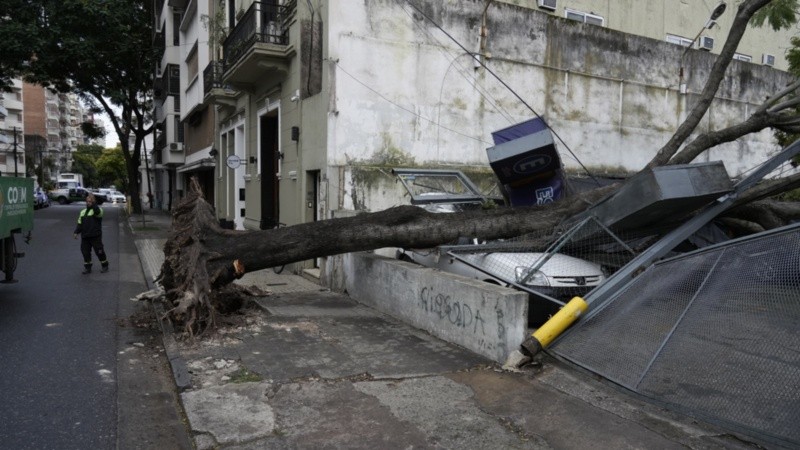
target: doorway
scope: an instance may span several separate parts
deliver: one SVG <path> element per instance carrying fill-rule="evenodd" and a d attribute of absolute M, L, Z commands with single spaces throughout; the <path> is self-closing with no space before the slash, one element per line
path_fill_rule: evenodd
<path fill-rule="evenodd" d="M 260 150 L 261 194 L 261 208 L 260 229 L 270 229 L 276 227 L 279 222 L 279 194 L 280 160 L 282 155 L 279 149 L 279 132 L 278 109 L 273 109 L 260 117 L 260 140 L 259 144 Z"/>

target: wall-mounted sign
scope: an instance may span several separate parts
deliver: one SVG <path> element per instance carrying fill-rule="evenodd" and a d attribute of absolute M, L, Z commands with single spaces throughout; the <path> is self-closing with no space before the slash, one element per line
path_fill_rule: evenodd
<path fill-rule="evenodd" d="M 234 169 L 236 169 L 241 166 L 242 162 L 240 157 L 237 155 L 231 155 L 226 158 L 226 164 L 229 168 Z"/>

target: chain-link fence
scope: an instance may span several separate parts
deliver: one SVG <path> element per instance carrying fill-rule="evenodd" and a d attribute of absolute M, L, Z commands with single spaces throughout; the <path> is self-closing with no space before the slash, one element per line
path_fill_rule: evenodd
<path fill-rule="evenodd" d="M 593 304 L 588 315 L 551 346 L 551 351 L 624 387 L 693 415 L 785 445 L 800 446 L 800 287 L 800 229 L 798 225 L 711 247 L 658 263 L 641 274 L 626 287 L 601 305 Z"/>

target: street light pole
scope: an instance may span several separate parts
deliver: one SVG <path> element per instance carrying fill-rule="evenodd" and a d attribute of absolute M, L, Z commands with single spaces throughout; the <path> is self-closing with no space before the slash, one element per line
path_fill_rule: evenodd
<path fill-rule="evenodd" d="M 686 54 L 693 46 L 705 29 L 711 29 L 716 22 L 715 22 L 725 11 L 727 6 L 725 2 L 721 1 L 712 12 L 707 22 L 700 30 L 683 52 L 680 58 L 679 81 L 679 89 L 682 94 L 686 92 L 686 87 L 684 83 L 684 67 L 683 62 Z"/>
<path fill-rule="evenodd" d="M 14 165 L 15 169 L 14 174 L 15 177 L 18 177 L 18 164 L 17 159 L 18 161 L 17 146 L 17 127 L 13 127 L 13 147 L 14 161 Z"/>

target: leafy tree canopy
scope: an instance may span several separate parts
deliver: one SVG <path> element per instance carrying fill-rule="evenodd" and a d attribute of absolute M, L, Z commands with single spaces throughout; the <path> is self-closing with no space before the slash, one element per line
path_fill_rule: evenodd
<path fill-rule="evenodd" d="M 760 27 L 767 23 L 773 30 L 777 31 L 781 29 L 787 29 L 794 25 L 798 20 L 798 0 L 773 0 L 753 15 L 751 22 L 754 26 Z"/>
<path fill-rule="evenodd" d="M 104 149 L 101 156 L 96 160 L 96 166 L 99 179 L 99 186 L 114 186 L 124 191 L 127 185 L 127 174 L 124 157 L 121 148 L 119 147 Z"/>
<path fill-rule="evenodd" d="M 152 109 L 149 93 L 153 83 L 153 69 L 161 53 L 153 46 L 152 27 L 154 2 L 146 0 L 0 0 L 0 88 L 7 88 L 12 78 L 20 78 L 62 92 L 75 92 L 95 111 L 103 111 L 108 115 L 120 141 L 128 175 L 128 191 L 139 191 L 138 178 L 131 175 L 137 173 L 140 160 L 140 148 L 145 137 L 153 131 L 150 116 Z M 141 206 L 136 200 L 133 205 L 134 210 L 139 210 Z M 130 136 L 135 137 L 132 149 Z"/>
<path fill-rule="evenodd" d="M 72 171 L 83 175 L 85 185 L 91 187 L 99 187 L 100 180 L 98 175 L 98 171 L 96 166 L 96 162 L 103 153 L 103 146 L 93 145 L 79 145 L 76 152 L 72 154 Z"/>

